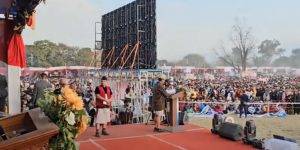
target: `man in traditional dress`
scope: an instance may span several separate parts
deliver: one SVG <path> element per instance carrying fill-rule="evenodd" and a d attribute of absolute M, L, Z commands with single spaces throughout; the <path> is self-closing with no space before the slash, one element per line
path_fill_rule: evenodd
<path fill-rule="evenodd" d="M 95 89 L 96 101 L 96 109 L 97 107 L 96 116 L 96 137 L 100 137 L 100 133 L 99 131 L 101 125 L 102 131 L 102 135 L 109 135 L 106 128 L 107 127 L 107 123 L 110 122 L 110 108 L 112 100 L 112 94 L 113 94 L 110 87 L 108 86 L 107 81 L 107 77 L 103 76 L 101 80 L 101 85 L 100 85 Z"/>

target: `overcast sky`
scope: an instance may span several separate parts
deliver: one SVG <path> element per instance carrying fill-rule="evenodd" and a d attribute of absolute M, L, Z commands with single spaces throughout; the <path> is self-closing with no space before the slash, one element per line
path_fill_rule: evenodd
<path fill-rule="evenodd" d="M 300 0 L 203 0 L 157 0 L 158 55 L 158 59 L 178 60 L 188 53 L 197 53 L 207 56 L 208 59 L 212 59 L 215 54 L 214 49 L 218 49 L 222 43 L 229 45 L 229 39 L 231 27 L 235 22 L 235 18 L 241 18 L 246 20 L 247 25 L 251 27 L 258 45 L 262 40 L 269 39 L 276 39 L 280 41 L 282 47 L 287 49 L 287 55 L 293 48 L 300 48 Z M 46 5 L 39 5 L 37 11 L 37 27 L 35 31 L 27 29 L 24 33 L 24 39 L 26 44 L 31 44 L 33 41 L 47 39 L 51 41 L 65 43 L 72 46 L 87 47 L 94 48 L 94 21 L 100 21 L 102 15 L 132 1 L 133 0 L 47 0 Z"/>

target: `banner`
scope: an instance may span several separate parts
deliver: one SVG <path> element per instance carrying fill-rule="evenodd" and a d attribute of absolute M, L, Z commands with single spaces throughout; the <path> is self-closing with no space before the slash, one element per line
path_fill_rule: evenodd
<path fill-rule="evenodd" d="M 20 34 L 14 33 L 10 41 L 8 48 L 7 57 L 8 55 L 7 64 L 9 65 L 19 67 L 21 68 L 25 68 L 26 66 L 26 56 L 25 47 L 24 45 L 22 36 Z"/>

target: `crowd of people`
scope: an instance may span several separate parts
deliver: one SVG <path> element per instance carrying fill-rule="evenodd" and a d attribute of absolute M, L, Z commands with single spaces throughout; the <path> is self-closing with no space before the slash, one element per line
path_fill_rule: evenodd
<path fill-rule="evenodd" d="M 129 84 L 126 89 L 110 89 L 103 88 L 104 81 L 109 80 L 105 77 L 93 80 L 100 80 L 96 82 L 89 78 L 75 78 L 68 81 L 68 83 L 62 83 L 60 78 L 51 78 L 45 73 L 33 76 L 22 76 L 21 81 L 21 97 L 22 111 L 26 111 L 30 109 L 38 107 L 37 102 L 43 97 L 45 89 L 50 89 L 56 93 L 60 93 L 63 85 L 68 84 L 72 90 L 82 97 L 86 110 L 91 116 L 91 126 L 97 125 L 97 131 L 96 135 L 100 137 L 99 128 L 100 130 L 99 122 L 103 129 L 102 134 L 107 135 L 103 122 L 110 120 L 109 117 L 103 120 L 96 116 L 99 112 L 103 115 L 109 116 L 107 111 L 110 110 L 111 103 L 118 100 L 112 98 L 112 93 L 119 94 L 121 90 L 125 92 L 122 106 L 128 107 L 128 100 L 135 96 L 140 95 L 143 101 L 140 105 L 152 108 L 153 113 L 157 116 L 162 116 L 169 107 L 167 103 L 172 95 L 179 91 L 185 91 L 185 96 L 180 103 L 180 111 L 190 113 L 197 113 L 205 115 L 235 113 L 242 115 L 243 113 L 247 118 L 247 114 L 259 114 L 270 113 L 277 114 L 283 112 L 287 114 L 300 114 L 300 90 L 299 86 L 300 78 L 289 75 L 259 75 L 255 78 L 246 77 L 240 78 L 214 74 L 214 79 L 199 78 L 195 79 L 171 78 L 155 78 L 141 85 L 142 90 L 138 91 L 138 87 L 134 87 Z M 4 111 L 4 97 L 7 97 L 7 92 L 0 94 L 0 101 L 1 111 Z M 160 117 L 153 117 L 157 124 L 154 130 L 160 132 Z M 164 96 L 164 101 L 158 103 L 156 99 L 160 99 Z M 7 84 L 2 83 L 0 88 L 6 88 Z M 5 81 L 5 77 L 0 77 L 1 82 Z M 114 82 L 114 80 L 110 80 L 108 83 Z M 100 86 L 96 83 L 101 81 Z M 108 104 L 103 103 L 104 99 Z M 98 99 L 102 100 L 101 104 Z M 100 108 L 104 110 L 99 111 Z M 106 86 L 110 85 L 105 83 Z"/>
<path fill-rule="evenodd" d="M 31 76 L 27 75 L 21 77 L 21 97 L 22 111 L 24 111 L 37 107 L 37 101 L 41 98 L 43 97 L 44 90 L 46 89 L 50 89 L 55 92 L 58 92 L 61 88 L 60 80 L 64 78 L 63 77 L 49 78 L 49 76 L 45 73 L 43 73 L 39 75 L 35 75 Z M 80 80 L 79 78 L 75 78 L 71 80 L 70 81 L 70 85 L 72 85 L 73 89 L 81 96 L 85 102 L 90 100 L 91 98 L 92 100 L 94 90 L 92 86 L 92 81 L 89 79 Z M 86 105 L 86 108 L 88 108 L 88 105 Z"/>
<path fill-rule="evenodd" d="M 270 76 L 260 75 L 256 78 L 236 78 L 221 76 L 215 76 L 214 80 L 197 79 L 193 80 L 171 80 L 171 87 L 180 88 L 184 88 L 187 94 L 187 95 L 184 101 L 189 102 L 196 102 L 194 103 L 183 103 L 181 109 L 190 112 L 207 114 L 214 113 L 224 113 L 233 112 L 240 113 L 241 111 L 246 112 L 251 114 L 276 113 L 283 110 L 290 114 L 300 114 L 300 104 L 276 104 L 273 103 L 300 103 L 300 91 L 298 84 L 299 78 L 287 75 L 274 75 Z M 266 105 L 267 102 L 273 104 L 275 105 Z"/>
<path fill-rule="evenodd" d="M 197 79 L 190 79 L 186 80 L 178 78 L 170 78 L 166 80 L 165 87 L 168 93 L 173 94 L 180 90 L 185 90 L 186 95 L 183 101 L 188 103 L 181 103 L 181 110 L 189 112 L 206 114 L 217 113 L 225 113 L 234 112 L 238 113 L 245 110 L 252 114 L 262 114 L 268 112 L 275 113 L 279 111 L 279 109 L 284 109 L 289 114 L 300 114 L 300 105 L 297 104 L 266 105 L 266 102 L 275 103 L 281 102 L 294 103 L 300 103 L 300 90 L 298 87 L 299 78 L 286 75 L 277 75 L 267 76 L 261 75 L 254 79 L 252 78 L 236 78 L 214 75 L 215 80 Z M 22 109 L 27 110 L 36 106 L 36 100 L 40 98 L 41 96 L 42 89 L 46 87 L 51 88 L 54 90 L 60 88 L 59 83 L 59 78 L 53 78 L 49 79 L 45 74 L 42 74 L 40 80 L 35 76 L 30 78 L 26 76 L 22 78 L 21 90 L 22 96 Z M 77 79 L 73 80 L 74 84 L 76 83 L 77 87 L 76 91 L 82 96 L 86 103 L 86 109 L 89 110 L 90 105 L 88 105 L 88 101 L 95 98 L 93 81 L 87 78 L 86 80 L 81 80 Z M 149 83 L 149 89 L 144 88 L 141 92 L 144 100 L 144 105 L 150 106 L 149 100 L 152 94 L 150 88 L 155 86 L 156 79 Z M 124 96 L 130 98 L 130 92 L 137 89 L 128 86 L 126 89 L 117 89 L 120 90 L 125 90 L 126 95 Z M 247 104 L 250 103 L 246 109 L 239 109 L 241 104 Z M 242 99 L 243 94 L 247 96 Z"/>
<path fill-rule="evenodd" d="M 23 78 L 21 86 L 21 90 L 22 94 L 21 96 L 22 106 L 22 111 L 24 111 L 38 107 L 38 101 L 45 99 L 44 94 L 47 89 L 51 91 L 56 95 L 64 96 L 64 93 L 68 92 L 74 93 L 81 97 L 85 108 L 91 117 L 90 126 L 96 126 L 96 136 L 100 138 L 100 133 L 99 131 L 101 126 L 102 131 L 101 134 L 104 135 L 110 135 L 106 130 L 106 123 L 110 121 L 110 108 L 112 100 L 112 92 L 109 88 L 108 84 L 105 84 L 107 79 L 105 76 L 101 78 L 101 83 L 99 86 L 93 85 L 92 80 L 88 79 L 79 81 L 79 79 L 54 78 L 48 78 L 48 75 L 46 73 L 42 73 L 37 79 L 32 78 L 28 80 L 28 77 Z"/>

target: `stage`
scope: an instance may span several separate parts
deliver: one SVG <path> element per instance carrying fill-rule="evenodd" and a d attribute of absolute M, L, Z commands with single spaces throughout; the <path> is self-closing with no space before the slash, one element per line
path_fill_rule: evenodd
<path fill-rule="evenodd" d="M 80 144 L 80 150 L 155 150 L 159 149 L 164 150 L 220 150 L 226 149 L 235 150 L 254 150 L 251 146 L 244 145 L 241 141 L 236 142 L 221 138 L 217 135 L 211 134 L 210 130 L 196 126 L 189 125 L 181 126 L 180 127 L 185 130 L 183 132 L 175 133 L 163 132 L 165 133 L 157 133 L 153 132 L 153 125 L 135 124 L 126 125 L 109 126 L 108 130 L 111 136 L 102 136 L 98 138 L 95 137 L 95 128 L 90 128 L 83 134 L 75 140 Z"/>

